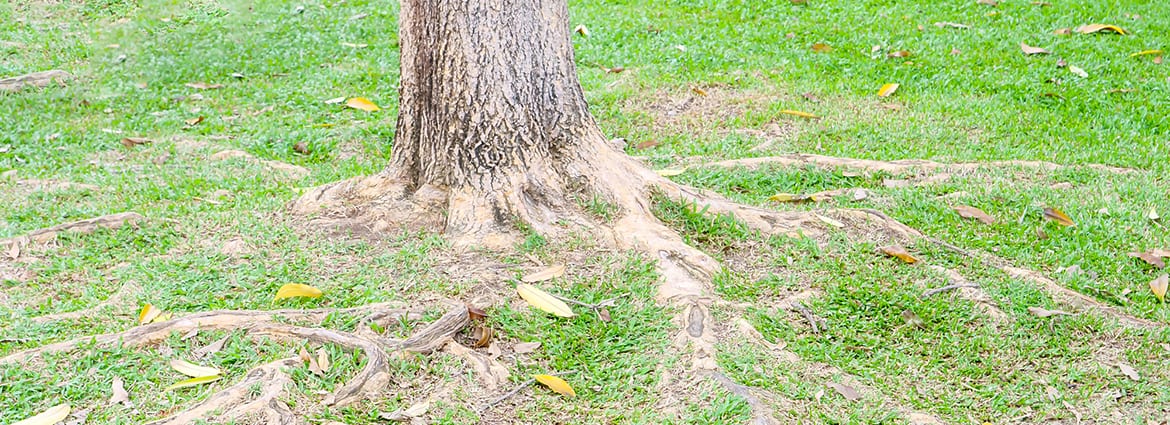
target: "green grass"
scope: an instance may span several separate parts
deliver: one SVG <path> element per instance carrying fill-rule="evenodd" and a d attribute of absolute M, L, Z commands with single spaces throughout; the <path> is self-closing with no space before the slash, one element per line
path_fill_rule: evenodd
<path fill-rule="evenodd" d="M 49 2 L 21 0 L 0 5 L 0 77 L 58 68 L 76 75 L 67 85 L 0 96 L 0 171 L 15 173 L 0 183 L 0 238 L 58 224 L 128 210 L 149 218 L 137 227 L 61 236 L 56 243 L 23 252 L 21 262 L 0 261 L 0 276 L 29 273 L 0 283 L 0 355 L 85 335 L 128 330 L 145 302 L 179 315 L 216 309 L 345 308 L 374 302 L 427 300 L 430 321 L 442 313 L 433 300 L 496 299 L 488 320 L 501 344 L 540 340 L 538 352 L 504 359 L 516 385 L 535 373 L 572 370 L 578 397 L 568 401 L 539 386 L 524 391 L 486 416 L 498 421 L 640 423 L 739 423 L 749 419 L 746 402 L 701 379 L 673 405 L 662 371 L 686 369 L 684 353 L 672 345 L 674 312 L 656 303 L 653 263 L 624 253 L 593 252 L 589 240 L 554 241 L 528 230 L 515 255 L 458 254 L 437 235 L 408 234 L 367 241 L 318 233 L 288 215 L 284 207 L 305 188 L 382 169 L 393 142 L 398 83 L 397 2 L 361 1 L 303 3 L 196 0 Z M 883 179 L 921 181 L 938 173 L 889 174 L 825 168 L 691 169 L 674 179 L 769 209 L 821 211 L 830 207 L 872 208 L 944 241 L 1006 258 L 1131 315 L 1166 325 L 1170 311 L 1146 286 L 1159 272 L 1125 253 L 1170 246 L 1166 224 L 1145 218 L 1150 209 L 1169 215 L 1166 139 L 1170 133 L 1170 66 L 1131 52 L 1170 48 L 1170 24 L 1158 2 L 1002 1 L 995 9 L 966 0 L 927 2 L 822 0 L 796 6 L 784 1 L 621 1 L 571 2 L 572 25 L 586 24 L 591 36 L 573 35 L 580 76 L 592 110 L 607 134 L 628 139 L 630 152 L 661 168 L 725 159 L 799 152 L 885 160 L 923 158 L 939 161 L 1040 160 L 1075 166 L 1051 172 L 1015 167 L 986 167 L 928 185 L 886 188 Z M 804 360 L 793 364 L 753 344 L 725 341 L 717 361 L 736 381 L 780 395 L 792 403 L 775 408 L 781 418 L 819 423 L 903 423 L 899 408 L 930 412 L 952 423 L 1074 421 L 1073 408 L 1088 421 L 1162 421 L 1170 396 L 1170 331 L 1127 329 L 1091 313 L 1047 321 L 1029 314 L 1027 307 L 1062 308 L 1035 286 L 924 242 L 908 247 L 926 264 L 906 265 L 875 253 L 880 244 L 845 232 L 812 239 L 761 236 L 734 220 L 659 199 L 654 212 L 690 242 L 726 263 L 714 284 L 719 297 L 752 307 L 714 309 L 723 320 L 742 314 L 764 334 Z M 61 402 L 92 409 L 87 423 L 143 423 L 197 403 L 257 365 L 294 355 L 302 344 L 233 336 L 227 348 L 202 360 L 226 370 L 227 379 L 209 386 L 162 392 L 181 377 L 165 364 L 227 334 L 204 332 L 143 348 L 94 347 L 0 368 L 0 417 L 21 419 Z M 300 367 L 290 372 L 297 386 L 284 401 L 312 422 L 381 423 L 379 416 L 440 394 L 427 417 L 437 423 L 475 423 L 477 402 L 499 394 L 482 392 L 459 359 L 449 355 L 405 356 L 392 364 L 394 394 L 343 408 L 322 408 L 317 394 L 343 384 L 363 363 L 361 356 L 329 346 L 335 367 L 325 378 Z M 620 296 L 609 323 L 587 314 L 566 322 L 535 312 L 516 300 L 510 279 L 532 271 L 527 258 L 570 263 L 570 274 L 542 286 L 587 303 Z M 952 293 L 921 299 L 922 291 L 947 284 L 929 265 L 948 267 L 977 282 L 1007 317 L 999 322 Z M 310 169 L 303 179 L 240 160 L 210 161 L 210 154 L 228 148 Z M 869 196 L 856 202 L 849 193 L 822 203 L 780 204 L 766 199 L 776 193 L 810 193 L 843 188 L 867 189 Z M 139 289 L 120 305 L 74 320 L 38 322 L 36 316 L 83 310 L 102 302 L 130 281 Z M 284 283 L 308 283 L 326 291 L 321 299 L 272 303 L 272 293 Z M 824 386 L 850 375 L 879 394 L 851 403 Z M 827 328 L 815 334 L 802 316 L 777 306 L 798 293 Z M 1132 34 L 1055 35 L 1052 30 L 1092 23 L 1118 24 Z M 340 96 L 365 96 L 384 108 L 371 114 L 323 102 Z M 114 376 L 124 378 L 136 409 L 106 406 Z M 615 208 L 600 198 L 575 201 L 602 222 L 615 219 Z M 994 226 L 958 218 L 953 206 L 972 205 L 998 218 Z M 1059 207 L 1078 223 L 1067 229 L 1042 219 L 1043 206 Z M 27 179 L 67 181 L 100 187 L 41 189 L 15 183 Z M 754 132 L 771 124 L 778 128 L 771 149 L 751 151 L 766 139 Z M 338 315 L 325 325 L 352 332 L 359 318 Z M 1095 162 L 1141 171 L 1119 175 L 1081 166 Z M 149 137 L 155 142 L 127 150 L 118 141 L 127 136 Z M 1052 56 L 1024 56 L 1019 42 L 1051 49 Z M 400 338 L 424 323 L 404 322 L 385 331 Z M 895 96 L 880 99 L 875 92 L 884 83 L 902 84 Z M 907 309 L 924 319 L 925 327 L 909 327 L 900 316 Z M 1115 362 L 1133 365 L 1143 380 L 1125 379 Z M 816 121 L 781 114 L 782 109 L 816 113 Z M 216 91 L 188 88 L 193 81 L 225 85 Z M 223 246 L 238 237 L 247 250 L 225 253 Z M 1062 60 L 1089 73 L 1084 79 L 1057 65 Z M 943 20 L 971 26 L 964 30 L 934 26 Z M 826 54 L 811 51 L 813 42 L 832 46 Z M 909 50 L 909 58 L 886 58 L 896 50 Z M 1075 265 L 1086 274 L 1059 272 Z"/>

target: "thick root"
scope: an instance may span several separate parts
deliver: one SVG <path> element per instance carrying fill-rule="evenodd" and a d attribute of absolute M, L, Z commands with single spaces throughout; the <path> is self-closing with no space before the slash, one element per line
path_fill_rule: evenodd
<path fill-rule="evenodd" d="M 283 370 L 289 368 L 297 367 L 302 361 L 294 357 L 273 362 L 253 369 L 239 382 L 214 394 L 202 403 L 167 418 L 149 423 L 151 425 L 182 425 L 200 423 L 214 416 L 221 423 L 231 422 L 253 415 L 260 414 L 265 416 L 264 423 L 287 425 L 299 423 L 286 405 L 277 398 L 292 382 L 290 377 Z"/>
<path fill-rule="evenodd" d="M 204 330 L 231 330 L 244 328 L 249 324 L 271 322 L 274 316 L 295 321 L 300 320 L 319 323 L 329 314 L 338 312 L 357 313 L 380 311 L 391 311 L 394 318 L 418 319 L 421 315 L 415 311 L 393 308 L 396 304 L 373 304 L 350 309 L 289 310 L 257 311 L 253 310 L 237 311 L 224 310 L 199 313 L 163 322 L 140 326 L 121 332 L 82 337 L 46 345 L 23 351 L 16 352 L 0 359 L 0 365 L 24 362 L 41 354 L 65 352 L 75 350 L 80 346 L 92 343 L 97 346 L 107 346 L 118 343 L 128 347 L 139 347 L 155 344 L 163 340 L 172 332 L 185 333 L 195 329 Z"/>
<path fill-rule="evenodd" d="M 145 221 L 145 216 L 132 212 L 124 212 L 83 220 L 76 221 L 36 230 L 22 236 L 0 240 L 0 245 L 9 246 L 14 243 L 23 246 L 29 242 L 44 243 L 54 240 L 59 233 L 68 232 L 91 233 L 99 228 L 116 229 L 127 224 L 133 225 Z"/>
<path fill-rule="evenodd" d="M 19 76 L 0 79 L 0 91 L 11 92 L 17 92 L 29 87 L 34 87 L 43 88 L 55 83 L 64 86 L 65 82 L 73 78 L 73 76 L 67 72 L 59 70 L 49 70 Z"/>

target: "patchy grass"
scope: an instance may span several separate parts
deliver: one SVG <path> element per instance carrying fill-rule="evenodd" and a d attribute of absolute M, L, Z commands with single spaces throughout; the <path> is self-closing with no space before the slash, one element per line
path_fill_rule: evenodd
<path fill-rule="evenodd" d="M 708 384 L 666 380 L 662 372 L 679 368 L 680 352 L 668 343 L 678 330 L 655 300 L 653 264 L 621 253 L 589 252 L 589 241 L 551 241 L 531 231 L 514 256 L 455 252 L 435 235 L 396 235 L 372 241 L 307 231 L 284 213 L 284 205 L 306 187 L 379 170 L 390 154 L 397 87 L 396 2 L 309 2 L 185 0 L 56 2 L 20 0 L 0 4 L 0 77 L 61 68 L 77 77 L 65 86 L 0 95 L 1 144 L 0 219 L 0 238 L 112 212 L 136 211 L 149 219 L 135 227 L 68 235 L 0 262 L 0 355 L 80 336 L 128 329 L 145 302 L 179 315 L 216 309 L 341 308 L 386 301 L 432 305 L 437 298 L 484 302 L 516 385 L 532 373 L 573 370 L 578 397 L 567 401 L 541 387 L 528 389 L 480 417 L 475 408 L 502 393 L 479 390 L 460 359 L 449 355 L 405 356 L 392 363 L 393 392 L 340 410 L 319 406 L 319 393 L 341 385 L 363 362 L 360 356 L 329 346 L 335 366 L 324 378 L 296 368 L 289 406 L 312 422 L 379 423 L 378 415 L 436 397 L 427 418 L 442 423 L 490 422 L 735 423 L 748 419 L 746 401 Z M 1003 2 L 995 9 L 971 2 L 753 2 L 703 1 L 572 3 L 573 24 L 588 25 L 590 37 L 574 36 L 582 83 L 603 128 L 657 168 L 795 152 L 878 159 L 928 158 L 938 161 L 1045 160 L 1074 166 L 1054 171 L 999 166 L 961 172 L 866 173 L 833 168 L 690 169 L 675 180 L 716 191 L 736 200 L 776 209 L 872 208 L 949 243 L 998 255 L 1134 316 L 1166 324 L 1170 311 L 1145 285 L 1159 273 L 1125 253 L 1170 246 L 1164 223 L 1146 218 L 1151 209 L 1168 215 L 1165 139 L 1170 132 L 1167 67 L 1133 52 L 1161 48 L 1170 25 L 1155 2 L 1119 1 L 1097 4 Z M 733 303 L 748 303 L 746 318 L 798 361 L 753 344 L 721 345 L 718 361 L 733 379 L 787 398 L 775 407 L 777 417 L 821 423 L 902 423 L 905 409 L 930 412 L 952 423 L 1086 421 L 1143 423 L 1167 418 L 1170 331 L 1128 329 L 1092 313 L 1046 320 L 1028 314 L 1027 307 L 1062 308 L 1033 285 L 926 243 L 908 247 L 926 264 L 906 265 L 874 253 L 878 247 L 843 232 L 818 243 L 802 238 L 764 238 L 729 218 L 705 215 L 689 206 L 659 201 L 655 213 L 728 267 L 714 282 L 719 294 Z M 141 423 L 193 405 L 260 364 L 294 355 L 302 344 L 231 336 L 225 349 L 202 360 L 226 370 L 227 379 L 209 386 L 161 392 L 180 377 L 165 365 L 227 334 L 203 332 L 143 349 L 91 348 L 0 369 L 0 418 L 23 418 L 63 401 L 91 410 L 88 423 Z M 552 291 L 590 303 L 622 295 L 608 323 L 588 315 L 567 323 L 532 311 L 512 295 L 512 279 L 539 268 L 528 259 L 569 263 L 569 275 L 546 285 Z M 981 286 L 1007 318 L 994 321 L 969 301 L 949 293 L 921 298 L 947 281 L 928 264 L 956 270 Z M 777 204 L 766 199 L 777 192 L 804 194 L 844 188 L 869 191 L 860 201 L 849 192 L 823 203 Z M 313 284 L 327 293 L 322 299 L 271 302 L 276 287 L 293 282 Z M 210 159 L 225 148 L 309 169 L 308 175 L 279 171 L 256 161 Z M 1133 34 L 1054 35 L 1052 30 L 1096 22 L 1120 25 Z M 90 309 L 132 283 L 138 290 L 79 319 L 41 322 L 35 317 Z M 341 96 L 366 96 L 385 109 L 371 114 L 323 102 Z M 124 378 L 136 409 L 106 406 L 114 376 Z M 999 219 L 993 226 L 959 218 L 952 206 L 972 205 Z M 847 401 L 824 384 L 848 381 L 868 389 L 860 401 Z M 1042 219 L 1042 206 L 1059 207 L 1079 224 L 1067 229 Z M 781 306 L 797 298 L 824 323 L 817 334 L 802 315 Z M 580 199 L 581 207 L 608 221 L 615 212 L 603 199 Z M 521 341 L 542 341 L 539 351 L 515 356 L 509 347 Z M 1136 173 L 1117 174 L 1079 166 L 1094 163 L 1136 168 Z M 326 325 L 353 332 L 358 318 L 337 316 Z M 407 321 L 384 331 L 400 338 L 423 323 Z M 1051 49 L 1051 56 L 1024 56 L 1019 42 Z M 895 96 L 878 99 L 876 89 L 889 81 L 902 84 Z M 124 149 L 121 137 L 149 137 L 154 143 Z M 901 316 L 908 309 L 924 320 L 922 328 L 909 325 Z M 1136 368 L 1140 382 L 1122 376 L 1118 362 Z M 780 111 L 805 110 L 822 118 L 808 121 Z M 1061 60 L 1089 72 L 1085 79 L 1056 64 Z M 187 87 L 196 81 L 224 85 L 211 91 Z M 943 21 L 970 25 L 966 30 L 934 26 Z M 832 46 L 826 54 L 811 51 L 813 42 Z M 910 50 L 908 58 L 887 58 L 886 52 Z M 885 180 L 909 180 L 907 187 L 887 187 Z M 597 65 L 627 69 L 607 74 Z"/>

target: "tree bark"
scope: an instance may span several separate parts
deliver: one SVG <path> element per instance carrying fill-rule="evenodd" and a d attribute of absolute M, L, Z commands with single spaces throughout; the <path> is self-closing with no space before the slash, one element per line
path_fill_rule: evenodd
<path fill-rule="evenodd" d="M 587 110 L 584 96 L 576 75 L 565 0 L 471 0 L 456 2 L 441 0 L 403 0 L 400 19 L 401 59 L 400 109 L 391 169 L 417 184 L 491 191 L 509 188 L 509 174 L 551 169 L 551 159 L 564 154 L 597 127 Z"/>

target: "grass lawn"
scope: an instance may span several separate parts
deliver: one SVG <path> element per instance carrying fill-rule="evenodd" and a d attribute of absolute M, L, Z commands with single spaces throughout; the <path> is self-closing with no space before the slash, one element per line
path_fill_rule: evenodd
<path fill-rule="evenodd" d="M 781 423 L 910 423 L 918 411 L 950 423 L 1166 423 L 1170 409 L 1170 309 L 1148 286 L 1162 271 L 1126 254 L 1170 247 L 1169 221 L 1150 217 L 1170 214 L 1170 67 L 1155 50 L 1170 50 L 1170 18 L 1159 1 L 1001 0 L 994 6 L 968 1 L 852 1 L 571 1 L 572 26 L 586 25 L 589 35 L 573 34 L 579 73 L 594 115 L 610 137 L 625 137 L 628 151 L 658 169 L 686 170 L 670 178 L 745 203 L 781 210 L 817 211 L 833 222 L 832 208 L 872 209 L 977 256 L 963 255 L 925 239 L 905 246 L 919 261 L 912 265 L 878 253 L 891 238 L 842 230 L 822 238 L 764 237 L 735 221 L 662 200 L 658 216 L 726 266 L 713 284 L 725 302 L 712 307 L 716 317 L 745 320 L 759 330 L 764 342 L 729 341 L 719 346 L 718 363 L 734 381 L 762 390 Z M 397 1 L 17 0 L 0 4 L 0 78 L 59 68 L 74 75 L 64 84 L 0 95 L 0 240 L 67 222 L 132 210 L 147 218 L 134 226 L 62 235 L 0 258 L 0 357 L 71 338 L 130 329 L 146 303 L 178 316 L 218 309 L 342 309 L 383 302 L 426 308 L 424 316 L 379 330 L 400 339 L 442 314 L 445 300 L 490 305 L 488 321 L 516 386 L 533 374 L 566 370 L 578 396 L 567 400 L 543 387 L 527 389 L 485 413 L 478 407 L 510 390 L 480 388 L 460 358 L 444 353 L 393 358 L 386 394 L 342 408 L 319 403 L 365 364 L 362 355 L 326 344 L 334 366 L 321 376 L 303 366 L 290 371 L 295 387 L 282 400 L 308 423 L 384 424 L 378 416 L 430 400 L 425 419 L 433 423 L 738 423 L 748 420 L 748 400 L 704 379 L 679 378 L 685 356 L 670 343 L 675 312 L 655 301 L 654 260 L 629 253 L 592 250 L 590 240 L 547 240 L 534 233 L 513 253 L 457 252 L 436 234 L 404 234 L 373 240 L 325 235 L 288 214 L 285 206 L 306 188 L 383 169 L 394 137 L 398 78 Z M 11 423 L 67 401 L 92 424 L 142 423 L 182 411 L 239 380 L 254 367 L 318 347 L 299 341 L 208 331 L 193 336 L 176 334 L 145 348 L 96 345 L 0 366 L 0 422 Z M 587 314 L 566 322 L 531 309 L 514 294 L 513 280 L 554 263 L 568 264 L 568 273 L 543 287 L 587 303 L 618 297 L 608 322 Z M 226 336 L 224 348 L 196 362 L 222 368 L 225 379 L 197 387 L 163 390 L 183 378 L 167 364 Z M 939 167 L 830 166 L 797 154 L 888 161 L 925 158 Z M 272 301 L 274 292 L 286 283 L 308 283 L 326 292 L 321 299 Z M 786 157 L 798 163 L 723 168 L 703 164 L 757 157 Z M 1052 296 L 1052 288 L 1067 288 L 1110 310 L 1071 306 Z M 383 108 L 371 114 L 325 100 L 364 96 Z M 362 332 L 358 317 L 337 313 L 323 323 L 328 328 Z M 134 406 L 108 403 L 114 378 L 122 379 Z M 1051 286 L 1004 271 L 1000 261 L 1050 277 Z M 991 225 L 958 216 L 954 206 L 976 207 L 995 219 Z M 815 202 L 777 202 L 775 194 L 804 195 L 837 190 Z M 1115 24 L 1128 34 L 1078 32 L 1085 24 Z M 1070 228 L 1044 217 L 1049 206 L 1076 221 Z M 958 282 L 976 286 L 929 296 L 923 292 Z M 542 342 L 532 353 L 512 352 L 520 342 Z M 1047 49 L 1050 55 L 1025 55 L 1020 43 Z M 1038 318 L 1035 307 L 1077 313 Z M 148 137 L 147 145 L 122 146 L 125 137 Z M 886 83 L 900 84 L 893 96 L 877 95 Z M 227 149 L 247 152 L 248 158 L 215 155 Z M 860 392 L 847 399 L 838 384 Z M 1052 167 L 1006 161 L 1046 161 Z"/>

